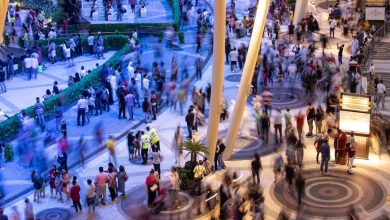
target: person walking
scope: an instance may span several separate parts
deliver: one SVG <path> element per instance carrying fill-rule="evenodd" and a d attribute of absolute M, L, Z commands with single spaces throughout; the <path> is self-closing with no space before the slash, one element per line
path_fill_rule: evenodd
<path fill-rule="evenodd" d="M 78 185 L 76 180 L 73 180 L 72 183 L 73 186 L 72 187 L 70 190 L 70 198 L 72 199 L 73 205 L 75 209 L 76 214 L 77 213 L 82 211 L 82 209 L 80 201 L 80 191 L 81 189 L 79 185 Z"/>
<path fill-rule="evenodd" d="M 34 220 L 34 215 L 32 202 L 31 204 L 28 198 L 26 198 L 25 201 L 25 211 L 24 216 L 25 214 L 25 220 Z"/>
<path fill-rule="evenodd" d="M 150 138 L 150 140 L 152 145 L 156 145 L 158 151 L 160 151 L 160 139 L 155 128 L 150 128 L 148 125 L 146 128 L 147 132 L 148 130 L 148 134 Z"/>
<path fill-rule="evenodd" d="M 263 113 L 260 120 L 261 122 L 261 137 L 264 141 L 265 144 L 268 144 L 269 137 L 270 121 L 270 120 L 266 111 L 264 110 L 263 109 Z"/>
<path fill-rule="evenodd" d="M 337 42 L 338 55 L 338 59 L 339 65 L 342 65 L 343 63 L 343 56 L 344 44 L 339 45 Z"/>
<path fill-rule="evenodd" d="M 334 19 L 330 19 L 329 23 L 330 33 L 330 38 L 333 38 L 331 37 L 335 38 L 335 32 L 336 22 L 338 22 Z"/>
<path fill-rule="evenodd" d="M 128 179 L 128 176 L 123 165 L 120 165 L 119 167 L 119 171 L 117 176 L 118 182 L 118 194 L 119 192 L 121 193 L 121 197 L 125 197 L 125 183 Z"/>
<path fill-rule="evenodd" d="M 356 143 L 349 143 L 346 145 L 348 156 L 348 168 L 347 173 L 349 174 L 353 174 L 352 169 L 355 156 L 356 152 Z"/>
<path fill-rule="evenodd" d="M 115 139 L 114 141 L 113 136 L 109 135 L 108 138 L 108 139 L 106 144 L 108 149 L 109 154 L 109 158 L 108 159 L 110 163 L 112 159 L 116 166 L 117 164 L 117 162 L 115 148 Z"/>
<path fill-rule="evenodd" d="M 306 182 L 304 177 L 303 176 L 301 172 L 300 171 L 296 177 L 295 182 L 295 183 L 297 191 L 298 207 L 301 207 L 302 203 L 302 198 L 303 200 L 305 186 Z"/>
<path fill-rule="evenodd" d="M 328 175 L 328 163 L 330 159 L 330 147 L 328 141 L 328 136 L 326 135 L 324 135 L 323 142 L 321 145 L 320 150 L 322 158 L 321 159 L 321 163 L 320 168 L 321 174 L 326 175 Z"/>
<path fill-rule="evenodd" d="M 201 183 L 203 179 L 206 172 L 206 170 L 204 166 L 203 165 L 203 161 L 201 160 L 200 159 L 197 165 L 194 169 L 193 171 L 194 175 L 194 187 L 192 191 L 192 194 L 194 194 L 196 190 L 197 191 L 197 195 L 201 195 Z"/>
<path fill-rule="evenodd" d="M 44 110 L 44 106 L 43 102 L 41 102 L 39 97 L 37 97 L 36 100 L 36 102 L 34 106 L 35 110 L 35 113 L 38 119 L 39 126 L 41 127 L 41 130 L 43 130 L 45 129 L 45 125 Z"/>
<path fill-rule="evenodd" d="M 259 185 L 260 183 L 260 173 L 262 169 L 262 165 L 260 159 L 260 157 L 258 153 L 255 153 L 254 158 L 254 159 L 251 163 L 251 169 L 253 181 L 256 185 Z M 256 176 L 256 180 L 255 178 Z"/>
<path fill-rule="evenodd" d="M 85 125 L 85 120 L 86 112 L 88 112 L 88 101 L 83 97 L 85 96 L 80 96 L 80 100 L 79 98 L 77 105 L 78 109 L 77 116 L 77 125 L 80 126 L 80 125 L 83 126 Z M 80 123 L 80 119 L 81 119 L 81 123 Z"/>
<path fill-rule="evenodd" d="M 303 115 L 301 111 L 299 111 L 298 115 L 295 116 L 297 128 L 298 136 L 299 140 L 302 140 L 302 136 L 304 123 L 305 116 Z"/>
<path fill-rule="evenodd" d="M 276 114 L 274 116 L 274 121 L 275 137 L 275 141 L 276 143 L 280 142 L 281 143 L 283 142 L 282 137 L 282 124 L 283 116 L 280 108 L 279 107 L 276 111 Z M 279 139 L 278 136 L 278 132 L 279 134 Z"/>
<path fill-rule="evenodd" d="M 141 155 L 143 160 L 142 164 L 145 165 L 147 164 L 148 155 L 148 151 L 151 145 L 150 139 L 149 135 L 145 134 L 144 131 L 141 131 L 141 139 L 142 145 L 141 143 L 142 148 L 141 151 Z"/>
<path fill-rule="evenodd" d="M 202 79 L 202 69 L 204 65 L 204 62 L 202 58 L 200 57 L 202 56 L 198 56 L 195 60 L 195 70 L 197 79 L 200 79 L 198 80 Z"/>
<path fill-rule="evenodd" d="M 101 201 L 104 206 L 106 202 L 106 183 L 108 182 L 108 178 L 106 174 L 104 173 L 103 168 L 104 167 L 99 167 L 99 173 L 95 178 L 96 191 L 96 195 L 98 199 L 96 202 L 96 205 L 99 201 L 99 198 L 102 197 L 102 199 Z"/>
<path fill-rule="evenodd" d="M 304 151 L 304 147 L 305 149 L 306 147 L 302 141 L 301 140 L 297 140 L 296 145 L 295 143 L 296 158 L 297 166 L 298 164 L 299 168 L 302 168 L 303 164 Z"/>

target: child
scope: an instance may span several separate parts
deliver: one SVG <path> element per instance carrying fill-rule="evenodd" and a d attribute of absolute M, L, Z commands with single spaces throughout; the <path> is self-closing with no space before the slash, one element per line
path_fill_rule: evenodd
<path fill-rule="evenodd" d="M 61 173 L 59 173 L 56 177 L 55 181 L 56 193 L 55 195 L 56 199 L 58 194 L 59 196 L 59 201 L 63 202 L 62 193 L 62 183 L 61 179 L 62 181 Z"/>
<path fill-rule="evenodd" d="M 84 66 L 81 66 L 80 77 L 82 78 L 87 75 L 85 74 L 87 73 Z"/>
<path fill-rule="evenodd" d="M 45 185 L 44 181 L 43 174 L 42 175 L 39 179 L 40 186 L 41 186 L 39 194 L 40 197 L 45 198 Z"/>
<path fill-rule="evenodd" d="M 74 208 L 75 206 L 75 211 L 76 213 L 80 210 L 81 213 L 82 209 L 80 201 L 80 187 L 77 183 L 76 179 L 74 178 L 72 182 L 72 186 L 73 185 L 70 191 L 70 196 L 73 202 Z"/>

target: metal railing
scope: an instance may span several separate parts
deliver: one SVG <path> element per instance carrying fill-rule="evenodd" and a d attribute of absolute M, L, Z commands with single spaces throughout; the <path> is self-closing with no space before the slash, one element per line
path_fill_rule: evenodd
<path fill-rule="evenodd" d="M 375 49 L 387 35 L 390 31 L 390 24 L 389 22 L 385 22 L 383 26 L 378 29 L 372 36 L 370 41 L 363 47 L 363 53 L 365 54 L 364 63 L 364 67 L 368 67 L 371 65 L 373 54 L 375 50 Z"/>

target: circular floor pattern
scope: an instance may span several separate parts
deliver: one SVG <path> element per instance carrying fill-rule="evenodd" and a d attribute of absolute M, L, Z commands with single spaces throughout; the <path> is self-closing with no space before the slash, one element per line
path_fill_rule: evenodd
<path fill-rule="evenodd" d="M 66 209 L 60 208 L 48 208 L 50 209 L 46 209 L 36 214 L 36 219 L 45 220 L 58 220 L 71 219 L 72 213 L 72 212 Z"/>
<path fill-rule="evenodd" d="M 171 215 L 179 216 L 183 216 L 188 215 L 188 212 L 191 212 L 194 207 L 195 202 L 193 198 L 189 195 L 181 191 L 178 196 L 181 206 L 177 209 L 173 210 L 165 209 L 157 215 L 150 215 L 147 205 L 147 197 L 146 190 L 145 186 L 141 186 L 135 188 L 131 190 L 126 193 L 127 196 L 116 206 L 120 209 L 123 214 L 130 218 L 135 219 L 141 219 L 145 216 L 153 217 L 153 219 L 169 219 Z"/>
<path fill-rule="evenodd" d="M 283 87 L 280 88 L 276 87 L 272 87 L 269 91 L 273 94 L 272 105 L 273 108 L 279 108 L 284 109 L 287 107 L 292 108 L 290 109 L 303 107 L 308 104 L 307 99 L 301 97 L 305 96 L 304 95 L 302 90 L 297 88 L 292 88 L 294 89 Z M 246 101 L 251 104 L 253 96 L 251 94 Z"/>
<path fill-rule="evenodd" d="M 303 171 L 306 182 L 303 202 L 304 204 L 304 215 L 309 216 L 332 217 L 345 217 L 351 205 L 356 204 L 361 204 L 368 213 L 374 211 L 382 206 L 386 200 L 387 193 L 385 187 L 368 176 L 357 173 L 353 175 L 348 175 L 345 170 L 330 170 L 331 174 L 327 176 L 324 176 L 320 174 L 319 170 L 315 169 L 316 170 L 307 170 Z M 285 207 L 293 210 L 297 210 L 297 197 L 296 193 L 289 190 L 285 181 L 278 181 L 271 189 L 271 196 Z"/>
<path fill-rule="evenodd" d="M 232 74 L 227 76 L 226 75 L 225 80 L 232 82 L 240 82 L 241 80 L 241 76 L 243 75 L 239 74 Z"/>

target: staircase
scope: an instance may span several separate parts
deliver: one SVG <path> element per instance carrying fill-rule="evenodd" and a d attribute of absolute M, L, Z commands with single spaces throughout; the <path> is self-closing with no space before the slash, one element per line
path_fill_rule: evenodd
<path fill-rule="evenodd" d="M 93 3 L 92 4 L 93 1 L 92 0 L 86 1 L 87 0 L 82 0 L 82 3 L 81 16 L 88 21 L 92 23 L 101 23 L 105 21 L 105 9 L 103 4 L 103 0 L 98 0 L 96 1 L 97 7 L 98 16 L 97 20 L 92 20 L 90 17 L 91 7 Z M 131 10 L 131 8 L 128 0 L 121 0 L 122 5 L 127 7 L 128 14 Z M 115 19 L 116 21 L 117 9 L 117 5 L 115 5 L 113 9 L 114 9 L 114 13 Z"/>

